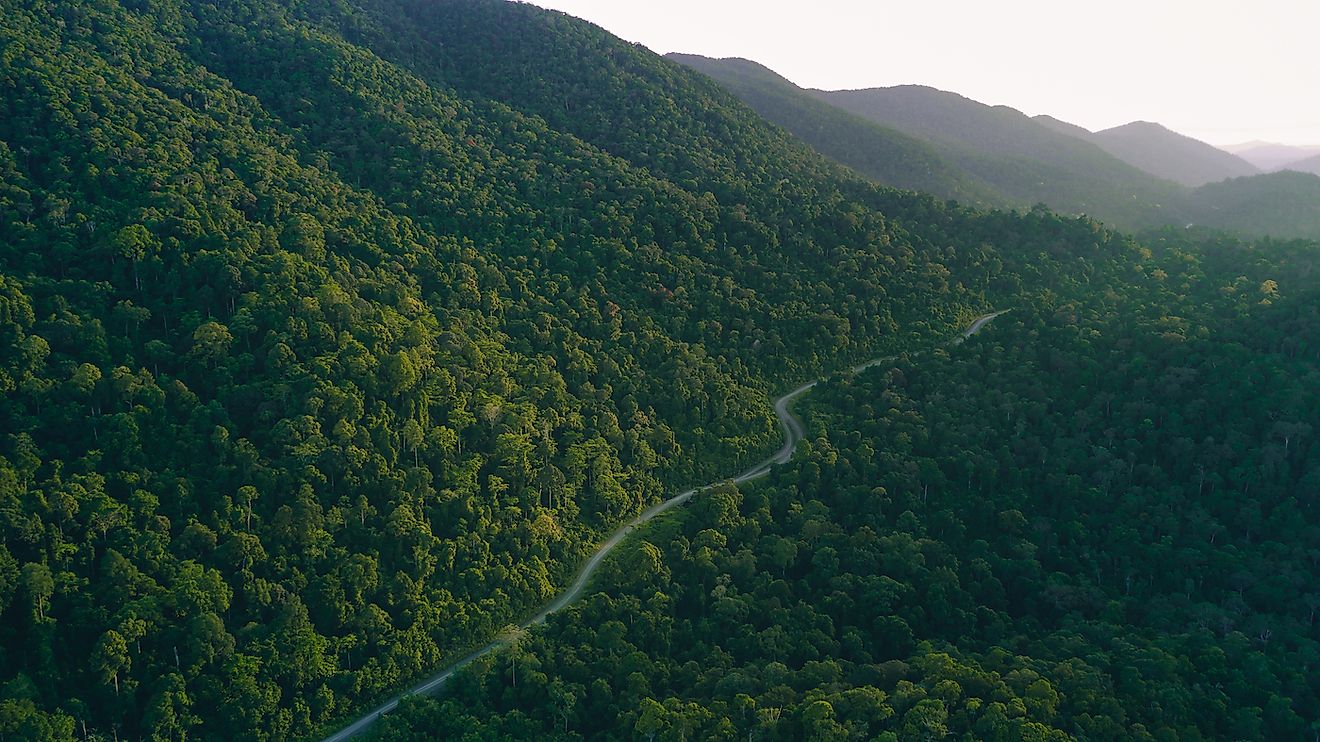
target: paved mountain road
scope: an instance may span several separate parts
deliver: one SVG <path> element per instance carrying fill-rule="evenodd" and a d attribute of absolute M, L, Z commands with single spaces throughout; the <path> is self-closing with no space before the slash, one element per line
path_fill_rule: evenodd
<path fill-rule="evenodd" d="M 611 534 L 586 561 L 570 586 L 519 628 L 526 628 L 542 623 L 549 616 L 576 601 L 586 589 L 591 578 L 609 553 L 637 527 L 687 501 L 696 494 L 728 481 L 739 484 L 766 476 L 775 465 L 788 463 L 805 433 L 802 421 L 788 409 L 795 400 L 813 388 L 820 381 L 814 380 L 800 386 L 777 399 L 774 404 L 774 411 L 784 435 L 784 444 L 777 452 L 737 476 L 683 492 L 650 507 Z M 446 667 L 436 674 L 367 712 L 344 728 L 325 738 L 322 742 L 341 742 L 361 734 L 381 716 L 393 710 L 404 695 L 429 695 L 464 667 L 478 658 L 509 645 L 510 637 L 501 636 Z M 1009 310 L 1004 310 L 977 318 L 953 343 L 958 343 L 978 332 L 989 322 Z M 849 372 L 855 373 L 891 360 L 895 356 L 886 356 L 852 367 Z"/>

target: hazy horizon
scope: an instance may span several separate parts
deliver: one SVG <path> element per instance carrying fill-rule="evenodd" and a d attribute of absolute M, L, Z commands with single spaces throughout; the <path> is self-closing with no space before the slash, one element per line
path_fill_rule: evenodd
<path fill-rule="evenodd" d="M 990 105 L 1008 105 L 1030 115 L 1047 114 L 1095 131 L 1140 120 L 1157 122 L 1173 130 L 1221 146 L 1257 141 L 1299 145 L 1320 145 L 1320 101 L 1303 93 L 1320 87 L 1320 65 L 1313 64 L 1309 37 L 1320 24 L 1320 5 L 1301 7 L 1289 0 L 1263 0 L 1250 8 L 1226 0 L 1144 2 L 1124 0 L 1078 10 L 1043 0 L 1012 0 L 992 6 L 960 0 L 942 0 L 908 5 L 822 0 L 806 11 L 800 3 L 776 2 L 672 0 L 664 3 L 612 0 L 538 0 L 533 4 L 579 16 L 658 53 L 680 52 L 715 57 L 742 57 L 761 63 L 805 88 L 850 89 L 915 84 L 951 91 Z"/>

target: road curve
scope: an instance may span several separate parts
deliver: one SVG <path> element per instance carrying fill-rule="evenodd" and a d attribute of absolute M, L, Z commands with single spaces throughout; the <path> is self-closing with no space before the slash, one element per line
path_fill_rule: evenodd
<path fill-rule="evenodd" d="M 609 553 L 637 527 L 659 515 L 685 502 L 695 495 L 725 482 L 743 483 L 768 475 L 774 466 L 789 462 L 805 432 L 803 422 L 789 409 L 793 402 L 818 384 L 820 380 L 812 380 L 779 397 L 774 404 L 774 411 L 784 435 L 784 443 L 778 451 L 734 477 L 685 491 L 652 506 L 613 532 L 586 561 L 570 586 L 519 627 L 524 629 L 544 622 L 547 617 L 573 603 L 585 590 L 591 578 Z M 322 742 L 342 742 L 363 733 L 380 717 L 396 708 L 403 695 L 430 695 L 463 668 L 480 657 L 507 646 L 510 641 L 510 636 L 501 636 L 453 663 L 429 678 L 394 696 L 335 733 L 325 738 Z M 981 330 L 987 323 L 1009 310 L 1004 310 L 979 317 L 952 342 L 956 345 Z M 854 374 L 871 367 L 893 360 L 896 356 L 886 356 L 852 367 L 849 372 Z"/>

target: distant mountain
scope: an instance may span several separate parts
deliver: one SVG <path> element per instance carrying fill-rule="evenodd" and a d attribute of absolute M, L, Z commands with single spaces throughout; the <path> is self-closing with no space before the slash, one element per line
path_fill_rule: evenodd
<path fill-rule="evenodd" d="M 1089 215 L 1129 231 L 1170 225 L 1203 224 L 1251 236 L 1320 237 L 1320 179 L 1262 176 L 1251 162 L 1152 123 L 1136 122 L 1097 133 L 1048 115 L 1030 117 L 1008 106 L 989 106 L 957 94 L 915 85 L 847 91 L 806 90 L 758 63 L 743 59 L 713 59 L 696 55 L 670 54 L 668 58 L 713 78 L 766 119 L 782 127 L 819 152 L 879 182 L 981 206 L 1025 208 L 1042 203 L 1059 212 Z M 1307 166 L 1320 169 L 1320 155 Z"/>
<path fill-rule="evenodd" d="M 1306 159 L 1289 163 L 1285 169 L 1300 172 L 1320 175 L 1320 153 Z"/>
<path fill-rule="evenodd" d="M 1038 115 L 1033 120 L 1056 131 L 1096 144 L 1111 155 L 1154 176 L 1194 187 L 1227 179 L 1261 173 L 1260 169 L 1245 160 L 1214 146 L 1172 131 L 1157 123 L 1139 121 L 1095 132 L 1047 115 Z"/>
<path fill-rule="evenodd" d="M 1191 186 L 1198 186 L 1231 178 L 1259 174 L 1260 170 L 1248 161 L 1203 142 L 1170 130 L 1157 123 L 1138 121 L 1094 133 L 1090 139 L 1111 154 L 1130 164 L 1156 176 Z"/>
<path fill-rule="evenodd" d="M 1219 148 L 1231 153 L 1265 171 L 1275 171 L 1312 157 L 1320 155 L 1320 146 L 1298 146 L 1259 141 L 1253 141 L 1241 144 L 1223 146 Z"/>
<path fill-rule="evenodd" d="M 1175 222 L 1182 217 L 1169 212 L 1181 193 L 1177 184 L 1151 176 L 1070 132 L 1060 130 L 1064 122 L 1043 123 L 1007 106 L 990 106 L 956 94 L 922 86 L 906 86 L 844 91 L 810 91 L 815 97 L 845 110 L 935 144 L 950 161 L 1019 204 L 1044 203 L 1057 210 L 1073 213 L 1086 213 L 1127 229 L 1134 229 Z"/>
<path fill-rule="evenodd" d="M 713 78 L 739 97 L 764 118 L 784 128 L 821 153 L 881 183 L 897 187 L 927 192 L 972 204 L 991 206 L 1012 205 L 1008 199 L 951 163 L 930 143 L 855 115 L 821 101 L 773 71 L 755 62 L 739 58 L 714 59 L 697 55 L 669 54 L 668 58 Z"/>
<path fill-rule="evenodd" d="M 1100 157 L 1095 149 L 1078 145 L 1074 137 L 1060 137 L 1058 132 L 1042 126 L 1021 112 L 1006 106 L 990 106 L 954 93 L 918 85 L 904 85 L 896 87 L 833 91 L 811 91 L 820 99 L 867 118 L 931 140 L 961 143 L 989 153 L 1030 157 L 1048 162 L 1061 162 L 1080 157 Z"/>
<path fill-rule="evenodd" d="M 1204 186 L 1193 191 L 1186 201 L 1190 222 L 1255 236 L 1289 237 L 1304 236 L 1313 238 L 1320 235 L 1320 178 L 1313 174 L 1285 170 L 1280 172 L 1233 179 Z"/>

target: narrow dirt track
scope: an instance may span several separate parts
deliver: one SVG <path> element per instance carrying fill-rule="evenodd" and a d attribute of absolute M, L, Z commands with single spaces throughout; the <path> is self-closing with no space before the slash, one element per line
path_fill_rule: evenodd
<path fill-rule="evenodd" d="M 584 563 L 575 579 L 567 588 L 520 627 L 524 629 L 542 623 L 549 616 L 576 601 L 586 589 L 591 578 L 608 555 L 635 528 L 685 502 L 695 495 L 725 482 L 742 483 L 768 475 L 773 466 L 789 462 L 805 432 L 803 423 L 789 408 L 795 400 L 817 385 L 820 380 L 812 380 L 776 399 L 774 411 L 784 434 L 784 443 L 778 451 L 740 474 L 700 487 L 687 490 L 652 506 L 613 532 Z M 478 658 L 509 645 L 509 637 L 500 637 L 447 666 L 434 675 L 374 708 L 337 732 L 325 738 L 322 742 L 342 742 L 363 733 L 381 716 L 393 710 L 404 695 L 430 695 L 464 667 Z M 1009 310 L 1004 310 L 979 317 L 953 342 L 957 344 L 978 332 L 989 322 Z M 852 367 L 849 372 L 855 373 L 891 360 L 895 356 L 886 356 Z"/>

